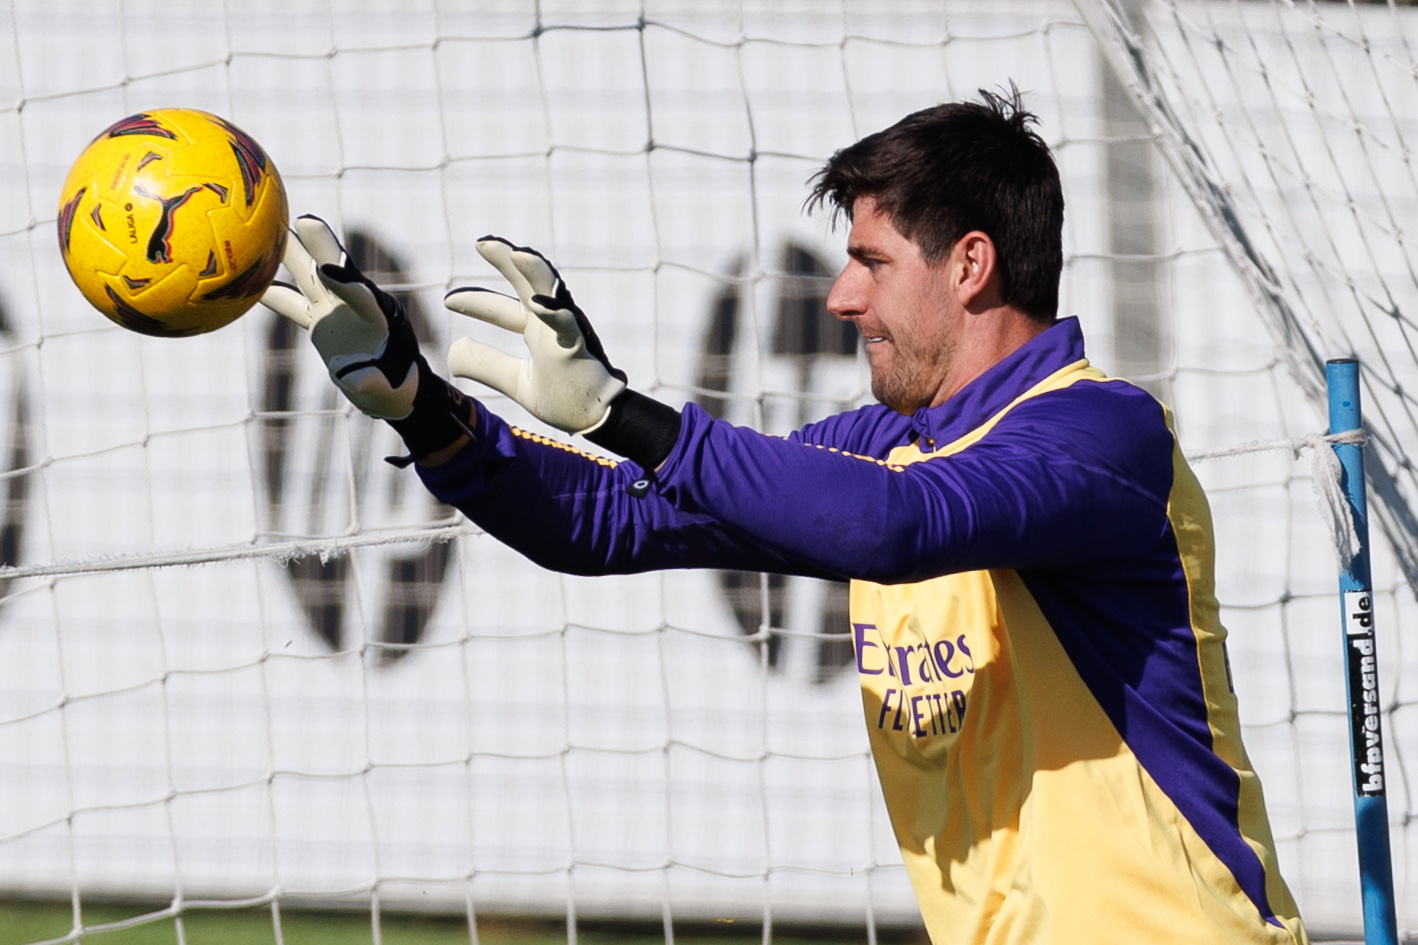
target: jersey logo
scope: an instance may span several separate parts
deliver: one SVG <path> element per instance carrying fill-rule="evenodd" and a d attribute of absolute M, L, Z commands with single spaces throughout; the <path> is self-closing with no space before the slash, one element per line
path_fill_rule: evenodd
<path fill-rule="evenodd" d="M 900 645 L 886 641 L 875 624 L 854 622 L 852 626 L 858 672 L 866 686 L 880 693 L 880 708 L 874 721 L 878 730 L 902 733 L 914 739 L 957 733 L 963 724 L 975 662 L 965 634 Z"/>

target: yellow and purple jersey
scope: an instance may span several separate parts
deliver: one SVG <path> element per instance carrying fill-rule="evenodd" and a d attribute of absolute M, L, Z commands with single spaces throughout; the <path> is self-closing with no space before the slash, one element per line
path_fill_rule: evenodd
<path fill-rule="evenodd" d="M 448 466 L 419 470 L 428 488 L 498 537 L 549 568 L 590 575 L 682 566 L 766 570 L 850 580 L 852 629 L 866 722 L 891 820 L 933 943 L 1305 942 L 1305 932 L 1277 868 L 1260 786 L 1242 746 L 1213 583 L 1213 534 L 1205 497 L 1182 457 L 1166 410 L 1146 392 L 1090 368 L 1076 320 L 1065 318 L 940 405 L 906 417 L 878 405 L 840 414 L 781 439 L 734 427 L 688 405 L 678 443 L 647 489 L 633 485 L 645 472 L 521 433 L 481 410 L 477 442 Z"/>

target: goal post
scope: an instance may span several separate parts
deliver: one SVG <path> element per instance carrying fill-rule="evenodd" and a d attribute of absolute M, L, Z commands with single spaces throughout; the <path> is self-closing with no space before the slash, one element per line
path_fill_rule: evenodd
<path fill-rule="evenodd" d="M 339 399 L 313 350 L 264 308 L 211 335 L 171 341 L 128 334 L 89 309 L 65 276 L 53 233 L 59 184 L 84 143 L 118 117 L 174 104 L 225 115 L 260 141 L 285 178 L 293 211 L 330 219 L 368 270 L 409 307 L 436 368 L 454 337 L 493 338 L 440 304 L 455 285 L 502 286 L 472 246 L 486 232 L 539 248 L 555 261 L 617 364 L 647 393 L 774 433 L 870 400 L 865 361 L 822 304 L 843 255 L 843 234 L 801 211 L 809 177 L 834 150 L 919 108 L 1017 84 L 1059 162 L 1067 200 L 1062 314 L 1079 316 L 1098 366 L 1146 384 L 1171 406 L 1217 520 L 1218 586 L 1247 747 L 1265 788 L 1283 872 L 1318 937 L 1353 935 L 1362 925 L 1343 676 L 1334 650 L 1334 546 L 1314 499 L 1311 457 L 1327 446 L 1323 361 L 1359 357 L 1367 419 L 1373 574 L 1398 926 L 1417 925 L 1418 851 L 1408 767 L 1418 748 L 1417 654 L 1397 629 L 1414 619 L 1415 505 L 1415 261 L 1403 227 L 1418 211 L 1409 144 L 1416 137 L 1418 10 L 1397 4 L 1196 0 L 888 0 L 869 4 L 771 0 L 430 0 L 64 3 L 8 0 L 0 12 L 0 565 L 0 899 L 64 903 L 43 941 L 71 939 L 96 924 L 94 906 L 118 902 L 127 924 L 268 908 L 276 925 L 301 908 L 356 909 L 380 930 L 410 911 L 462 916 L 474 941 L 492 917 L 535 917 L 577 928 L 598 920 L 638 922 L 668 942 L 689 923 L 721 923 L 771 941 L 786 925 L 826 925 L 860 941 L 920 927 L 867 748 L 839 585 L 752 575 L 681 572 L 590 580 L 543 572 L 429 499 L 413 477 L 380 461 L 399 444 Z M 554 435 L 499 395 L 488 406 L 532 431 Z"/>
<path fill-rule="evenodd" d="M 1410 456 L 1414 441 L 1412 313 L 1418 286 L 1402 223 L 1418 200 L 1409 142 L 1414 131 L 1404 106 L 1415 91 L 1415 63 L 1409 40 L 1412 15 L 1390 4 L 1315 4 L 1304 10 L 1279 4 L 1230 4 L 1108 0 L 1077 3 L 1113 70 L 1146 121 L 1152 139 L 1245 285 L 1291 379 L 1311 402 L 1326 405 L 1332 432 L 1360 429 L 1367 445 L 1335 444 L 1345 461 L 1348 495 L 1363 536 L 1357 555 L 1341 554 L 1341 588 L 1346 614 L 1352 597 L 1371 605 L 1365 480 L 1387 551 L 1405 580 L 1399 590 L 1405 604 L 1418 584 L 1418 521 L 1412 512 L 1418 491 Z M 1360 779 L 1357 766 L 1353 783 L 1363 922 L 1369 942 L 1397 941 L 1385 777 Z M 1395 720 L 1400 703 L 1379 704 L 1379 671 L 1355 674 L 1356 649 L 1349 645 L 1346 679 L 1352 728 L 1357 698 L 1366 699 L 1374 751 L 1384 715 Z M 1360 423 L 1360 389 L 1375 405 L 1369 421 Z M 1357 760 L 1366 731 L 1351 728 L 1351 746 Z"/>
<path fill-rule="evenodd" d="M 1387 807 L 1386 772 L 1371 575 L 1369 563 L 1368 507 L 1364 471 L 1363 443 L 1336 443 L 1333 448 L 1340 466 L 1344 500 L 1340 511 L 1350 519 L 1355 544 L 1342 552 L 1339 584 L 1351 754 L 1351 766 L 1365 941 L 1371 945 L 1394 945 L 1398 942 Z M 1361 433 L 1363 427 L 1358 363 L 1353 359 L 1331 359 L 1326 365 L 1330 436 Z"/>

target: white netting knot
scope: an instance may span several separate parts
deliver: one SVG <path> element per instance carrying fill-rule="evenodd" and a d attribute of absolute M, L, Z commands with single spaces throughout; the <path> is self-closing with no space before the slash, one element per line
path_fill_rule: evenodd
<path fill-rule="evenodd" d="M 1312 487 L 1320 506 L 1322 516 L 1329 530 L 1333 546 L 1343 568 L 1348 571 L 1360 550 L 1360 542 L 1352 509 L 1343 484 L 1343 467 L 1333 447 L 1338 444 L 1363 445 L 1364 437 L 1363 430 L 1352 430 L 1337 434 L 1311 437 L 1297 443 L 1296 458 L 1303 447 L 1312 451 Z"/>
<path fill-rule="evenodd" d="M 1341 444 L 1363 446 L 1365 436 L 1362 430 L 1356 429 L 1336 434 L 1253 442 L 1222 448 L 1186 452 L 1186 459 L 1192 463 L 1228 458 L 1259 452 L 1288 450 L 1297 461 L 1305 450 L 1311 450 L 1312 486 L 1331 537 L 1333 546 L 1343 568 L 1348 570 L 1361 547 L 1358 533 L 1343 484 L 1343 468 L 1332 447 Z"/>

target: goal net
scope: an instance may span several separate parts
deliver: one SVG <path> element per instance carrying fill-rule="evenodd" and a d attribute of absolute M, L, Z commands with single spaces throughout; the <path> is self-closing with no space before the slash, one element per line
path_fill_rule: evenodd
<path fill-rule="evenodd" d="M 0 12 L 0 557 L 0 899 L 63 902 L 64 920 L 33 940 L 70 940 L 95 927 L 94 904 L 119 903 L 124 925 L 251 907 L 269 911 L 274 936 L 299 908 L 358 910 L 379 931 L 413 911 L 463 915 L 472 942 L 493 916 L 556 918 L 570 941 L 587 921 L 643 922 L 668 941 L 687 924 L 722 922 L 770 941 L 784 926 L 831 924 L 857 940 L 920 926 L 868 757 L 841 586 L 710 571 L 585 580 L 543 572 L 429 499 L 412 475 L 382 463 L 398 442 L 339 400 L 308 342 L 262 307 L 214 334 L 168 341 L 123 332 L 87 307 L 64 273 L 53 233 L 59 188 L 71 161 L 101 128 L 141 109 L 180 105 L 224 114 L 261 141 L 284 176 L 293 210 L 330 219 L 368 272 L 403 298 L 437 367 L 451 339 L 480 331 L 439 304 L 454 285 L 501 286 L 472 246 L 486 232 L 539 248 L 556 262 L 614 358 L 641 391 L 777 433 L 870 399 L 855 336 L 822 311 L 844 238 L 802 211 L 807 179 L 834 150 L 919 108 L 1017 84 L 1058 157 L 1067 201 L 1062 313 L 1079 315 L 1099 366 L 1147 385 L 1169 404 L 1211 499 L 1218 531 L 1218 581 L 1247 746 L 1265 787 L 1283 871 L 1314 931 L 1351 937 L 1361 924 L 1333 543 L 1313 493 L 1312 456 L 1323 447 L 1322 360 L 1352 354 L 1363 361 L 1389 797 L 1400 927 L 1418 924 L 1410 763 L 1418 746 L 1413 654 L 1398 630 L 1415 616 L 1416 276 L 1403 222 L 1418 218 L 1418 185 L 1407 143 L 1418 136 L 1414 11 L 1401 4 L 1083 0 L 896 0 L 867 4 L 774 0 L 536 0 L 199 3 L 195 0 L 7 0 Z M 485 397 L 494 412 L 551 435 L 503 397 Z"/>

